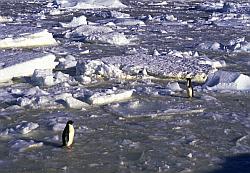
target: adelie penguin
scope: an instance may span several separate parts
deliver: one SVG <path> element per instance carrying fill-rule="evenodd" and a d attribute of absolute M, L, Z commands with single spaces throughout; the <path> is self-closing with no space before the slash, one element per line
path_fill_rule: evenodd
<path fill-rule="evenodd" d="M 192 98 L 194 95 L 194 93 L 192 85 L 191 78 L 186 78 L 187 80 L 187 96 L 188 98 Z"/>
<path fill-rule="evenodd" d="M 62 144 L 63 148 L 65 145 L 67 148 L 71 148 L 74 140 L 74 135 L 75 131 L 73 125 L 74 122 L 71 120 L 69 120 L 66 125 L 63 131 L 62 136 L 62 140 L 63 146 Z"/>

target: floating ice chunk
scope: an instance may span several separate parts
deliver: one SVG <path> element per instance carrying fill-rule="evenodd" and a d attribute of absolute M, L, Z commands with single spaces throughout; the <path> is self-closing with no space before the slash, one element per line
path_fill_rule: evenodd
<path fill-rule="evenodd" d="M 32 140 L 27 141 L 25 140 L 17 140 L 12 142 L 11 143 L 11 148 L 18 151 L 19 152 L 23 152 L 29 149 L 34 148 L 40 147 L 43 146 L 43 142 L 36 142 Z"/>
<path fill-rule="evenodd" d="M 30 75 L 32 75 L 35 69 L 52 69 L 57 65 L 54 61 L 56 57 L 52 54 L 45 54 L 25 53 L 20 53 L 19 55 L 17 51 L 17 54 L 10 54 L 12 55 L 6 54 L 2 54 L 2 61 L 6 61 L 5 68 L 1 69 L 0 70 L 0 82 L 6 82 L 10 80 L 14 77 L 32 76 Z"/>
<path fill-rule="evenodd" d="M 90 61 L 86 61 L 78 62 L 77 66 L 76 67 L 76 74 L 79 75 L 84 75 L 88 76 L 93 77 L 97 75 L 107 78 L 122 78 L 123 74 L 121 70 L 117 66 L 110 64 L 106 64 L 99 60 L 92 60 Z"/>
<path fill-rule="evenodd" d="M 65 70 L 69 68 L 75 67 L 77 63 L 77 62 L 74 56 L 70 55 L 68 55 L 64 58 L 59 59 L 59 63 L 56 67 L 56 68 L 61 70 Z"/>
<path fill-rule="evenodd" d="M 27 134 L 31 132 L 33 130 L 38 128 L 39 126 L 39 124 L 37 123 L 30 122 L 24 121 L 14 127 L 12 128 L 8 128 L 1 132 L 1 134 L 6 135 L 4 136 L 8 135 L 20 133 L 23 134 Z"/>
<path fill-rule="evenodd" d="M 0 23 L 12 22 L 14 20 L 10 17 L 4 16 L 0 16 Z"/>
<path fill-rule="evenodd" d="M 89 108 L 89 104 L 86 103 L 72 97 L 67 97 L 65 100 L 66 104 L 68 108 L 77 109 L 82 109 L 87 110 L 85 109 Z"/>
<path fill-rule="evenodd" d="M 237 8 L 235 4 L 235 3 L 226 2 L 222 1 L 218 1 L 220 2 L 207 2 L 199 4 L 196 8 L 200 10 L 212 12 L 236 12 Z"/>
<path fill-rule="evenodd" d="M 75 29 L 75 30 L 67 32 L 65 35 L 66 38 L 71 38 L 77 37 L 75 38 L 83 37 L 86 41 L 93 42 L 100 42 L 112 44 L 117 45 L 125 45 L 130 43 L 130 39 L 129 39 L 122 33 L 114 32 L 113 29 L 107 26 L 96 26 L 86 25 L 82 25 Z"/>
<path fill-rule="evenodd" d="M 41 89 L 37 86 L 35 87 L 33 87 L 24 92 L 24 96 L 30 97 L 35 96 L 49 95 L 49 93 Z"/>
<path fill-rule="evenodd" d="M 132 95 L 133 94 L 133 90 L 121 90 L 117 91 L 112 92 L 114 93 L 102 92 L 98 92 L 94 94 L 89 98 L 89 102 L 94 105 L 101 105 L 108 104 L 114 102 L 118 102 L 120 101 L 129 99 Z"/>
<path fill-rule="evenodd" d="M 20 97 L 18 98 L 17 99 L 17 104 L 22 107 L 30 106 L 32 103 L 34 101 L 29 98 L 25 97 Z"/>
<path fill-rule="evenodd" d="M 162 55 L 155 49 L 154 49 L 153 54 L 155 56 L 157 56 Z"/>
<path fill-rule="evenodd" d="M 54 40 L 53 35 L 46 30 L 42 30 L 44 31 L 36 32 L 38 33 L 24 35 L 20 37 L 20 36 L 15 38 L 11 37 L 5 38 L 0 40 L 0 49 L 13 48 L 19 48 L 34 47 L 47 46 L 52 45 L 56 45 L 57 43 L 55 39 Z"/>
<path fill-rule="evenodd" d="M 140 20 L 134 19 L 117 19 L 115 22 L 116 25 L 125 26 L 132 26 L 137 25 L 142 26 L 146 26 L 144 22 Z"/>
<path fill-rule="evenodd" d="M 69 23 L 59 23 L 63 26 L 62 27 L 66 28 L 77 27 L 83 25 L 87 25 L 88 24 L 87 19 L 83 14 L 82 16 L 78 17 L 73 17 L 72 21 Z"/>
<path fill-rule="evenodd" d="M 82 75 L 79 76 L 78 75 L 76 80 L 81 83 L 84 84 L 90 84 L 92 81 L 91 77 Z"/>
<path fill-rule="evenodd" d="M 65 123 L 57 123 L 55 124 L 54 124 L 52 128 L 54 132 L 55 131 L 63 131 L 63 130 L 65 127 Z"/>
<path fill-rule="evenodd" d="M 209 75 L 207 82 L 203 85 L 203 88 L 207 88 L 209 90 L 250 90 L 250 77 L 246 75 L 235 72 L 218 71 L 213 74 Z"/>
<path fill-rule="evenodd" d="M 113 32 L 111 33 L 109 33 L 101 35 L 92 35 L 86 38 L 87 41 L 94 42 L 108 43 L 114 45 L 128 45 L 130 43 L 130 39 L 127 38 L 123 33 Z"/>
<path fill-rule="evenodd" d="M 56 0 L 57 5 L 59 5 L 63 8 L 72 7 L 70 8 L 85 9 L 103 8 L 124 8 L 127 6 L 123 4 L 118 0 L 81 0 L 77 1 L 65 0 Z"/>
<path fill-rule="evenodd" d="M 118 11 L 111 11 L 111 16 L 115 18 L 130 18 L 130 14 L 123 13 Z"/>
<path fill-rule="evenodd" d="M 38 69 L 40 70 L 35 70 L 31 78 L 32 83 L 39 86 L 53 86 L 53 85 L 65 82 L 70 81 L 70 78 L 68 74 L 65 74 L 59 71 L 60 72 L 53 73 L 51 69 Z"/>
<path fill-rule="evenodd" d="M 126 74 L 130 72 L 129 68 L 130 69 L 135 69 L 133 68 L 139 69 L 138 74 L 142 72 L 141 70 L 145 68 L 148 75 L 159 78 L 165 78 L 186 79 L 187 75 L 191 75 L 196 81 L 203 82 L 206 80 L 207 75 L 211 69 L 213 68 L 209 65 L 198 64 L 198 58 L 189 58 L 179 57 L 171 55 L 161 56 L 155 56 L 143 54 L 138 54 L 123 56 L 119 56 L 107 57 L 100 59 L 106 64 L 110 64 L 114 65 L 119 68 Z"/>
<path fill-rule="evenodd" d="M 68 93 L 64 93 L 56 96 L 56 100 L 60 101 L 64 101 L 62 103 L 65 107 L 75 109 L 87 109 L 91 106 L 90 105 L 73 97 L 72 94 Z"/>
<path fill-rule="evenodd" d="M 211 60 L 208 58 L 204 58 L 199 60 L 199 64 L 205 64 L 209 65 L 213 68 L 218 68 L 225 67 L 226 66 L 226 62 L 223 60 L 219 61 L 215 60 Z"/>
<path fill-rule="evenodd" d="M 33 130 L 38 128 L 39 126 L 39 124 L 38 123 L 28 122 L 24 122 L 26 121 L 23 122 L 20 124 L 16 126 L 16 131 L 17 131 L 22 134 L 26 134 L 32 131 Z"/>
<path fill-rule="evenodd" d="M 31 79 L 33 83 L 34 84 L 40 86 L 50 86 L 54 85 L 54 81 L 52 69 L 36 69 L 33 74 L 31 78 Z"/>
<path fill-rule="evenodd" d="M 178 82 L 169 82 L 167 85 L 168 88 L 175 92 L 176 91 L 181 91 L 184 89 L 180 88 L 180 87 Z"/>

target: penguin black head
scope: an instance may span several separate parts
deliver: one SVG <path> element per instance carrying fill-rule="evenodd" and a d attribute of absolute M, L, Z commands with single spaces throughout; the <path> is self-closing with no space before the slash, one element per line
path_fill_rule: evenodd
<path fill-rule="evenodd" d="M 70 120 L 66 122 L 68 123 L 66 124 L 71 124 L 71 126 L 74 122 L 71 120 Z"/>

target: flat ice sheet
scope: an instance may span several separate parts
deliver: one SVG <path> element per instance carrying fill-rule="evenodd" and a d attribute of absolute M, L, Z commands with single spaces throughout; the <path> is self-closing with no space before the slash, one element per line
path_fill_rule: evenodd
<path fill-rule="evenodd" d="M 0 82 L 5 82 L 12 79 L 14 77 L 28 76 L 32 75 L 35 69 L 51 69 L 55 67 L 56 63 L 54 62 L 55 58 L 54 54 L 42 53 L 27 52 L 21 51 L 0 51 L 0 60 L 2 64 L 0 68 Z"/>
<path fill-rule="evenodd" d="M 15 26 L 15 27 L 6 25 L 8 26 L 1 26 L 0 29 L 0 49 L 19 48 L 34 47 L 47 46 L 52 45 L 56 45 L 57 43 L 52 34 L 47 31 L 46 29 L 42 29 L 30 27 L 22 26 Z"/>
<path fill-rule="evenodd" d="M 136 55 L 122 56 L 107 57 L 100 59 L 104 62 L 108 64 L 120 65 L 123 71 L 127 71 L 124 69 L 131 69 L 131 67 L 141 67 L 142 69 L 146 69 L 147 73 L 150 75 L 162 78 L 170 78 L 185 79 L 188 75 L 192 76 L 195 80 L 199 81 L 203 81 L 206 79 L 207 75 L 212 68 L 210 65 L 200 64 L 198 59 L 196 58 L 186 58 L 169 55 L 161 56 L 155 56 L 143 54 L 134 54 Z"/>

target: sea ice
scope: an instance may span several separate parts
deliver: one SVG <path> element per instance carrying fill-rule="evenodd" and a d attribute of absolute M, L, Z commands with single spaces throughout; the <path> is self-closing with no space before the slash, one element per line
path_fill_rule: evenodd
<path fill-rule="evenodd" d="M 82 16 L 78 17 L 73 17 L 72 21 L 69 23 L 59 23 L 63 26 L 62 27 L 66 28 L 77 27 L 82 25 L 86 25 L 88 24 L 87 19 L 83 14 Z"/>
<path fill-rule="evenodd" d="M 22 122 L 14 127 L 8 128 L 7 128 L 0 133 L 2 135 L 6 136 L 10 135 L 17 134 L 19 133 L 24 135 L 27 134 L 36 129 L 40 126 L 38 125 L 40 124 L 31 122 L 23 121 Z"/>
<path fill-rule="evenodd" d="M 70 55 L 68 55 L 64 58 L 60 58 L 59 60 L 59 63 L 56 67 L 56 69 L 63 70 L 65 70 L 76 66 L 77 62 L 74 56 Z"/>
<path fill-rule="evenodd" d="M 155 56 L 143 54 L 135 54 L 133 55 L 121 56 L 105 57 L 100 59 L 106 64 L 111 64 L 119 67 L 122 72 L 128 75 L 136 75 L 133 73 L 141 74 L 145 69 L 148 75 L 158 78 L 172 78 L 182 80 L 189 76 L 193 77 L 193 80 L 199 82 L 205 82 L 207 75 L 212 69 L 211 65 L 203 64 L 199 64 L 199 58 L 188 58 L 173 56 L 174 55 Z M 132 69 L 139 69 L 135 70 Z"/>
<path fill-rule="evenodd" d="M 55 73 L 52 72 L 52 69 L 36 69 L 33 74 L 31 78 L 32 83 L 39 86 L 52 86 L 61 83 L 70 81 L 70 76 L 59 71 Z"/>
<path fill-rule="evenodd" d="M 56 57 L 52 54 L 37 53 L 31 52 L 16 52 L 12 53 L 2 52 L 1 57 L 1 61 L 5 62 L 5 64 L 4 68 L 0 69 L 0 82 L 6 82 L 10 80 L 15 77 L 31 76 L 33 73 L 35 69 L 53 69 L 56 65 L 55 61 L 54 63 Z"/>
<path fill-rule="evenodd" d="M 50 86 L 54 85 L 54 82 L 52 69 L 36 69 L 33 74 L 31 78 L 32 83 L 39 86 Z"/>
<path fill-rule="evenodd" d="M 22 134 L 26 134 L 39 127 L 39 124 L 38 123 L 28 122 L 24 122 L 26 121 L 23 122 L 20 124 L 16 126 L 16 131 Z"/>
<path fill-rule="evenodd" d="M 116 91 L 112 90 L 108 90 L 104 92 L 97 92 L 95 93 L 88 99 L 91 104 L 96 105 L 101 105 L 108 104 L 113 102 L 117 102 L 131 98 L 132 95 L 134 90 L 120 90 Z"/>
<path fill-rule="evenodd" d="M 241 74 L 238 72 L 216 71 L 218 72 L 213 73 L 208 76 L 208 80 L 206 82 L 203 86 L 203 88 L 205 88 L 209 90 L 250 90 L 250 77 L 246 75 L 242 74 Z"/>
<path fill-rule="evenodd" d="M 90 106 L 90 105 L 73 97 L 72 94 L 68 93 L 63 93 L 58 95 L 57 96 L 56 94 L 55 99 L 60 102 L 63 101 L 62 103 L 65 107 L 75 109 L 83 109 L 85 110 L 89 108 Z"/>
<path fill-rule="evenodd" d="M 10 142 L 11 146 L 11 149 L 17 150 L 19 152 L 23 152 L 29 149 L 34 148 L 40 147 L 43 146 L 43 142 L 36 142 L 32 140 L 18 140 Z"/>
<path fill-rule="evenodd" d="M 82 9 L 86 9 L 103 8 L 124 8 L 127 6 L 123 4 L 118 0 L 80 0 L 76 1 L 66 0 L 55 0 L 57 5 L 60 5 L 60 7 L 65 8 L 69 7 L 73 8 Z"/>
<path fill-rule="evenodd" d="M 76 75 L 82 75 L 90 77 L 94 77 L 99 76 L 106 78 L 124 78 L 123 75 L 124 75 L 122 71 L 116 66 L 111 64 L 107 64 L 99 60 L 88 60 L 86 61 L 79 61 L 76 66 Z"/>
<path fill-rule="evenodd" d="M 0 23 L 11 22 L 14 20 L 10 17 L 4 16 L 0 16 Z"/>
<path fill-rule="evenodd" d="M 125 45 L 130 43 L 130 39 L 129 39 L 122 33 L 117 32 L 113 31 L 113 29 L 107 26 L 98 26 L 86 25 L 82 25 L 72 31 L 66 32 L 65 37 L 68 38 L 75 38 L 79 39 L 79 37 L 84 37 L 82 38 L 86 41 L 93 42 L 99 42 L 112 44 L 117 45 Z"/>
<path fill-rule="evenodd" d="M 19 48 L 36 47 L 53 45 L 57 45 L 57 43 L 55 39 L 54 40 L 53 35 L 46 30 L 44 30 L 37 32 L 28 34 L 24 33 L 15 37 L 11 37 L 1 38 L 0 41 L 0 49 L 6 49 Z M 0 30 L 1 32 L 1 28 Z"/>

